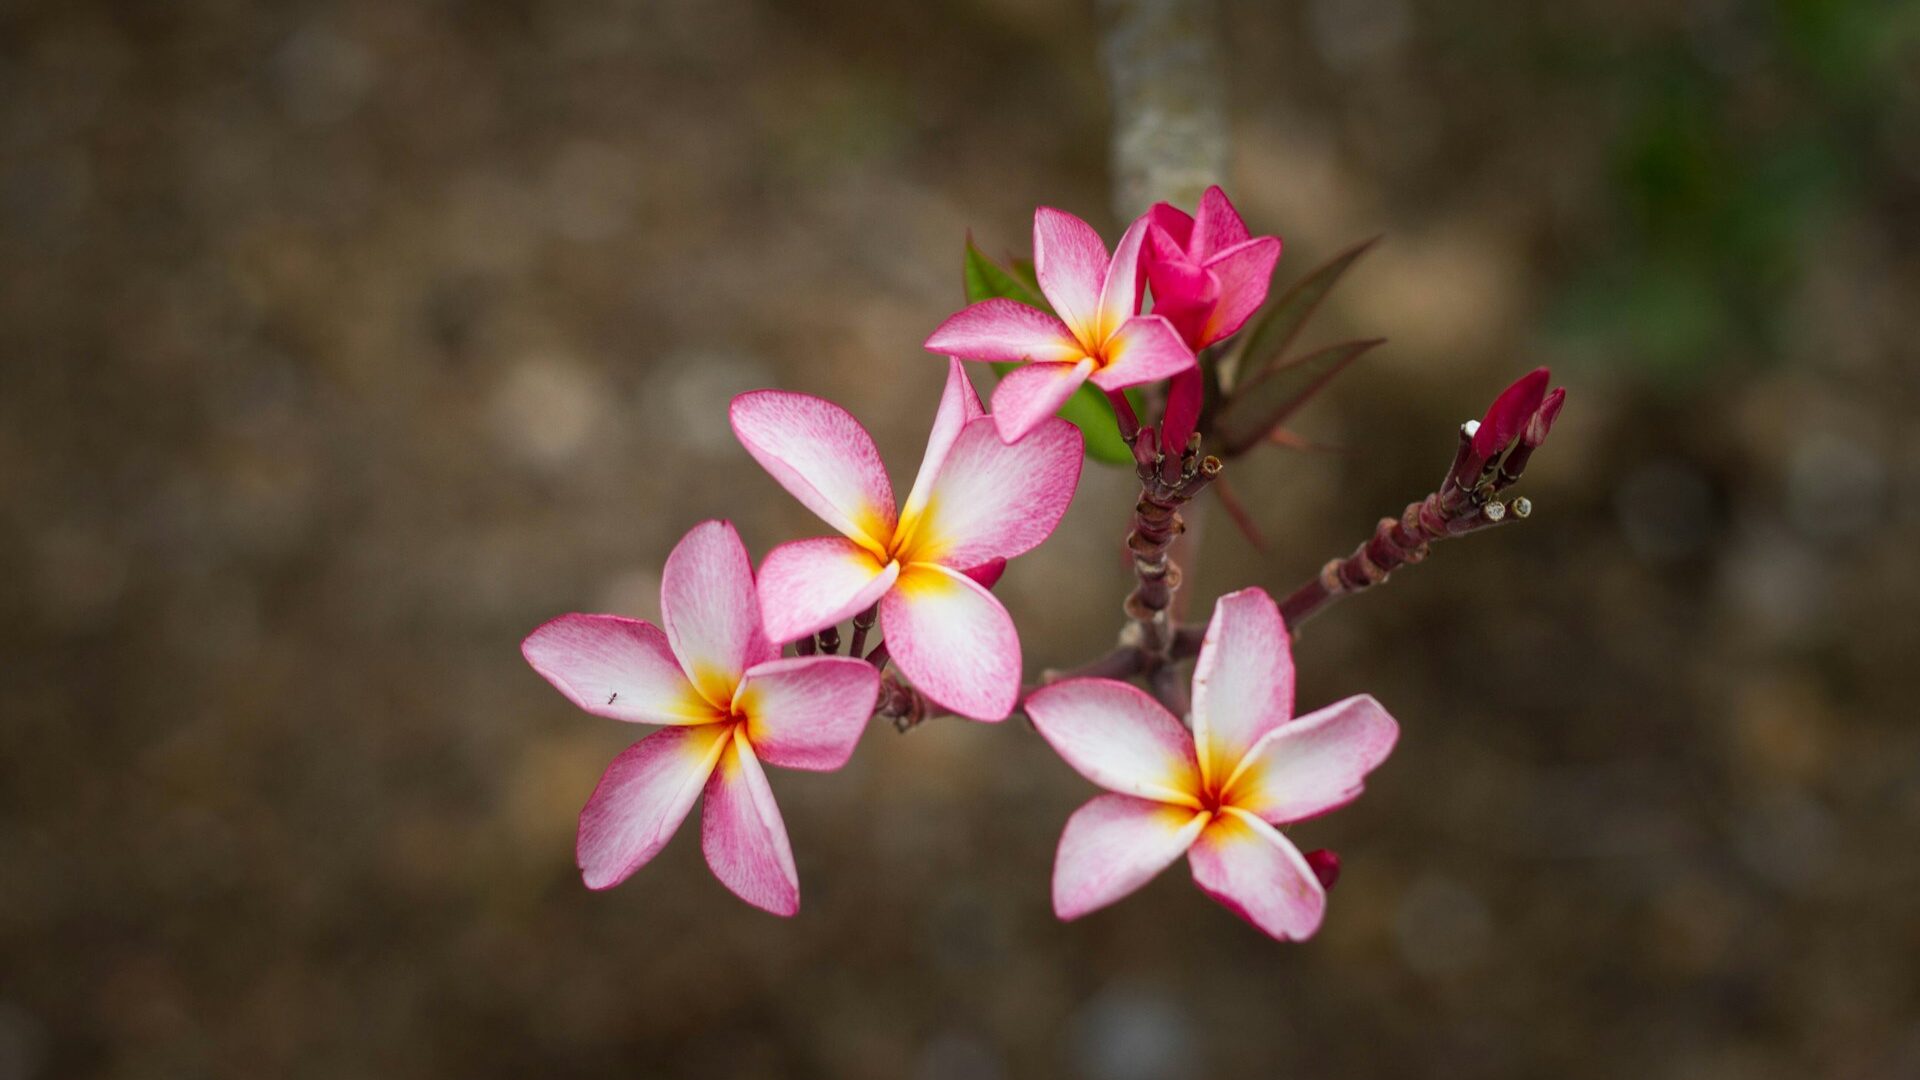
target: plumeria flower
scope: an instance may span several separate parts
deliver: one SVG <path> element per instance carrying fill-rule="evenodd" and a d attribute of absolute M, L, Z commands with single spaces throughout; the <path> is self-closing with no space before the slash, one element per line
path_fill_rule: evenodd
<path fill-rule="evenodd" d="M 748 451 L 784 488 L 843 535 L 783 544 L 767 554 L 758 581 L 766 632 L 776 641 L 794 641 L 875 606 L 891 658 L 920 691 L 957 714 L 993 722 L 1008 716 L 1018 696 L 1022 666 L 1019 639 L 1007 612 L 979 578 L 997 575 L 999 562 L 1029 551 L 1051 534 L 1071 501 L 1081 470 L 1083 443 L 1079 430 L 1063 420 L 1045 418 L 1018 444 L 1004 444 L 957 361 L 950 360 L 948 378 L 923 461 L 906 503 L 898 509 L 877 449 L 868 433 L 841 407 L 810 395 L 766 390 L 736 396 L 730 410 L 733 431 Z"/>
<path fill-rule="evenodd" d="M 948 318 L 925 342 L 927 350 L 979 361 L 1028 362 L 1005 376 L 993 392 L 993 416 L 1004 441 L 1018 441 L 1053 413 L 1088 379 L 1107 392 L 1156 381 L 1194 367 L 1193 353 L 1165 317 L 1139 314 L 1143 283 L 1138 272 L 1148 219 L 1140 219 L 1123 235 L 1111 259 L 1097 232 L 1083 220 L 1061 211 L 1045 207 L 1036 210 L 1033 231 L 1035 272 L 1041 291 L 1059 317 L 1009 299 L 992 299 L 973 304 Z"/>
<path fill-rule="evenodd" d="M 1167 203 L 1155 204 L 1148 213 L 1149 228 L 1145 248 L 1145 271 L 1152 290 L 1154 312 L 1167 318 L 1194 352 L 1235 334 L 1266 300 L 1271 276 L 1281 252 L 1281 239 L 1271 236 L 1254 237 L 1219 186 L 1212 186 L 1203 194 L 1194 217 Z M 1169 389 L 1163 445 L 1175 450 L 1184 445 L 1201 411 L 1203 388 L 1198 369 L 1175 377 Z"/>
<path fill-rule="evenodd" d="M 847 761 L 873 710 L 880 680 L 873 666 L 853 657 L 782 657 L 763 631 L 750 560 L 731 524 L 711 520 L 693 528 L 674 549 L 663 569 L 661 605 L 664 630 L 642 620 L 610 615 L 566 614 L 539 627 L 523 643 L 522 652 L 532 667 L 579 707 L 600 717 L 666 726 L 635 743 L 612 762 L 580 815 L 576 858 L 589 888 L 606 889 L 624 880 L 663 849 L 703 791 L 702 847 L 715 876 L 744 901 L 775 914 L 791 917 L 799 908 L 799 884 L 788 836 L 761 763 L 818 771 L 836 770 Z"/>
<path fill-rule="evenodd" d="M 1196 884 L 1213 898 L 1278 940 L 1302 940 L 1312 935 L 1321 923 L 1327 895 L 1314 867 L 1276 827 L 1318 816 L 1357 798 L 1365 775 L 1385 759 L 1397 739 L 1397 725 L 1374 699 L 1362 694 L 1293 720 L 1294 677 L 1286 629 L 1272 598 L 1255 587 L 1227 595 L 1218 601 L 1193 673 L 1191 732 L 1153 698 L 1128 684 L 1102 679 L 1065 680 L 1034 693 L 1023 706 L 1044 738 L 1082 775 L 1112 792 L 1089 801 L 1069 819 L 1060 842 L 1052 882 L 1056 915 L 1067 921 L 1112 903 L 1137 889 L 1186 853 Z"/>
<path fill-rule="evenodd" d="M 1221 188 L 1209 186 L 1192 217 L 1168 203 L 1158 203 L 1149 210 L 1145 265 L 1155 313 L 1166 317 L 1195 352 L 1234 334 L 1266 300 L 1272 272 L 1281 253 L 1281 240 L 1273 236 L 1253 236 Z"/>

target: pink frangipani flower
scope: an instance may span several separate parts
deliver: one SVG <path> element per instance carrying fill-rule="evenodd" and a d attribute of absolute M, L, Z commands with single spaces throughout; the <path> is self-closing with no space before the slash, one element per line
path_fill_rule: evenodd
<path fill-rule="evenodd" d="M 1235 333 L 1264 302 L 1282 246 L 1278 236 L 1253 237 L 1221 188 L 1209 186 L 1192 217 L 1168 203 L 1155 204 L 1148 213 L 1149 226 L 1144 263 L 1153 298 L 1153 311 L 1167 318 L 1195 352 Z"/>
<path fill-rule="evenodd" d="M 521 651 L 532 667 L 582 710 L 611 719 L 667 726 L 633 744 L 611 763 L 581 814 L 576 858 L 589 888 L 606 889 L 626 879 L 664 847 L 703 791 L 702 847 L 715 876 L 744 901 L 775 914 L 791 917 L 799 908 L 799 883 L 787 833 L 760 762 L 820 772 L 837 769 L 847 761 L 875 706 L 879 679 L 874 667 L 854 657 L 782 657 L 763 631 L 750 560 L 731 524 L 711 520 L 693 528 L 674 549 L 663 569 L 661 602 L 664 630 L 642 620 L 606 615 L 569 614 L 545 623 L 526 638 Z"/>
<path fill-rule="evenodd" d="M 1035 273 L 1041 290 L 1058 317 L 1009 299 L 991 299 L 970 305 L 943 322 L 924 343 L 928 350 L 973 360 L 1028 363 L 1005 376 L 993 392 L 993 418 L 1004 441 L 1018 441 L 1053 413 L 1088 379 L 1107 392 L 1156 381 L 1194 367 L 1193 353 L 1165 317 L 1139 314 L 1143 283 L 1140 277 L 1141 248 L 1149 224 L 1144 216 L 1125 232 L 1111 259 L 1097 232 L 1081 218 L 1043 206 L 1036 210 L 1033 231 Z"/>
<path fill-rule="evenodd" d="M 1144 267 L 1152 292 L 1154 312 L 1167 318 L 1192 350 L 1197 351 L 1235 334 L 1266 300 L 1272 272 L 1281 254 L 1281 239 L 1271 236 L 1254 237 L 1219 186 L 1212 186 L 1202 195 L 1194 217 L 1167 203 L 1154 204 L 1146 217 L 1150 224 L 1144 250 Z M 1203 389 L 1198 369 L 1177 375 L 1170 386 L 1162 444 L 1175 452 L 1186 443 L 1201 410 Z"/>
<path fill-rule="evenodd" d="M 1018 635 L 1007 612 L 987 588 L 1003 561 L 1032 549 L 1052 533 L 1073 497 L 1084 453 L 1081 433 L 1065 420 L 1045 419 L 1016 444 L 1004 444 L 957 361 L 950 360 L 948 378 L 920 471 L 904 504 L 897 512 L 890 483 L 871 437 L 845 409 L 817 397 L 769 389 L 736 396 L 730 411 L 733 431 L 752 456 L 788 491 L 843 535 L 787 543 L 771 550 L 761 568 L 758 591 L 767 631 L 775 641 L 793 641 L 875 606 L 891 658 L 920 691 L 958 714 L 991 722 L 1007 717 L 1018 696 L 1022 666 Z"/>
<path fill-rule="evenodd" d="M 1292 719 L 1294 679 L 1286 628 L 1275 604 L 1265 592 L 1253 587 L 1219 599 L 1193 673 L 1192 732 L 1153 698 L 1128 684 L 1102 679 L 1065 680 L 1034 693 L 1024 707 L 1042 736 L 1082 775 L 1112 792 L 1089 801 L 1069 819 L 1061 838 L 1053 878 L 1053 904 L 1060 919 L 1071 920 L 1123 898 L 1186 853 L 1195 882 L 1203 891 L 1269 935 L 1282 940 L 1303 940 L 1319 929 L 1327 896 L 1315 868 L 1276 827 L 1335 810 L 1360 795 L 1364 776 L 1385 759 L 1397 739 L 1397 724 L 1371 696 L 1355 696 L 1303 717 Z"/>

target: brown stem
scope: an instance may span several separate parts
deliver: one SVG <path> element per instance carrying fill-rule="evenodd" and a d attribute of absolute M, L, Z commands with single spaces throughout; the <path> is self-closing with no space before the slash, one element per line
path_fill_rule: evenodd
<path fill-rule="evenodd" d="M 1512 506 L 1456 488 L 1451 492 L 1437 492 L 1408 505 L 1399 518 L 1381 518 L 1372 535 L 1344 559 L 1329 560 L 1315 577 L 1297 588 L 1279 604 L 1287 626 L 1292 630 L 1336 599 L 1370 588 L 1387 580 L 1394 570 L 1425 559 L 1433 542 L 1476 532 L 1526 517 L 1532 506 L 1526 499 L 1515 499 Z"/>
<path fill-rule="evenodd" d="M 866 639 L 877 618 L 877 604 L 855 615 L 852 621 L 853 632 L 848 650 L 848 656 L 858 657 L 863 654 Z"/>

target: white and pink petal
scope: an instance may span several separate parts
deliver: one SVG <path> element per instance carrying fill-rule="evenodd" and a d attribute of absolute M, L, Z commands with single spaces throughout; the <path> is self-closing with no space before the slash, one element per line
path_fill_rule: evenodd
<path fill-rule="evenodd" d="M 1046 419 L 1014 444 L 1003 442 L 992 421 L 984 418 L 970 423 L 955 444 L 943 469 L 932 485 L 927 511 L 919 519 L 903 523 L 902 557 L 911 561 L 936 562 L 958 569 L 977 566 L 994 559 L 1010 559 L 1033 549 L 1050 536 L 1066 512 L 1077 489 L 1084 458 L 1084 441 L 1079 429 L 1062 419 Z"/>
<path fill-rule="evenodd" d="M 1008 613 L 987 589 L 960 572 L 935 564 L 913 563 L 902 570 L 898 582 L 880 601 L 881 626 L 892 660 L 923 694 L 960 715 L 990 723 L 1005 719 L 1018 699 L 1022 666 L 1019 639 Z"/>
<path fill-rule="evenodd" d="M 691 727 L 661 729 L 629 747 L 611 763 L 581 813 L 577 843 L 577 862 L 588 888 L 603 889 L 619 884 L 662 850 L 687 815 L 730 740 L 730 726 L 720 722 Z"/>
<path fill-rule="evenodd" d="M 1139 889 L 1188 850 L 1210 819 L 1206 812 L 1118 794 L 1105 794 L 1091 800 L 1070 816 L 1059 841 L 1052 882 L 1053 907 L 1058 918 L 1069 921 L 1108 905 Z"/>
<path fill-rule="evenodd" d="M 684 672 L 704 698 L 717 708 L 725 710 L 746 667 L 764 657 L 769 649 L 762 627 L 751 559 L 731 523 L 722 521 L 706 521 L 690 530 L 669 555 L 662 570 L 662 619 L 667 636 Z"/>
<path fill-rule="evenodd" d="M 1034 215 L 1033 244 L 1036 278 L 1044 295 L 1076 338 L 1087 348 L 1097 344 L 1095 332 L 1099 327 L 1101 295 L 1106 282 L 1110 262 L 1107 249 L 1096 231 L 1079 217 L 1053 208 L 1040 206 Z"/>
<path fill-rule="evenodd" d="M 1398 741 L 1397 723 L 1371 695 L 1358 695 L 1284 724 L 1263 735 L 1240 763 L 1226 785 L 1227 797 L 1236 805 L 1276 825 L 1312 818 L 1344 805 L 1361 795 L 1365 776 L 1384 761 Z"/>
<path fill-rule="evenodd" d="M 992 419 L 1002 441 L 1008 443 L 1020 442 L 1030 432 L 1053 416 L 1090 376 L 1096 367 L 1091 359 L 1082 358 L 1070 363 L 1031 363 L 1007 373 L 995 388 L 992 395 Z"/>
<path fill-rule="evenodd" d="M 1251 588 L 1225 595 L 1217 601 L 1197 659 L 1192 684 L 1193 731 L 1204 777 L 1223 783 L 1256 741 L 1291 717 L 1294 694 L 1294 677 L 1289 638 L 1277 606 L 1264 590 Z"/>
<path fill-rule="evenodd" d="M 705 723 L 716 719 L 716 711 L 688 681 L 664 631 L 644 621 L 615 615 L 567 614 L 541 625 L 522 642 L 522 653 L 530 665 L 575 705 L 594 715 L 630 722 L 677 725 Z"/>
<path fill-rule="evenodd" d="M 1091 374 L 1091 380 L 1104 390 L 1116 390 L 1161 380 L 1195 367 L 1194 353 L 1170 321 L 1159 314 L 1129 318 L 1105 344 L 1106 364 Z"/>
<path fill-rule="evenodd" d="M 1285 941 L 1300 941 L 1312 936 L 1323 922 L 1327 895 L 1310 864 L 1287 838 L 1268 823 L 1235 808 L 1229 808 L 1211 820 L 1187 852 L 1195 883 L 1215 900 L 1273 938 Z"/>
<path fill-rule="evenodd" d="M 1094 783 L 1121 794 L 1198 807 L 1201 788 L 1192 739 L 1180 721 L 1142 689 L 1111 679 L 1077 678 L 1054 683 L 1031 694 L 1023 707 L 1039 733 L 1070 766 Z"/>
<path fill-rule="evenodd" d="M 782 644 L 843 621 L 873 605 L 892 587 L 900 571 L 897 562 L 881 563 L 872 553 L 854 541 L 833 537 L 788 542 L 773 549 L 764 560 L 756 583 L 762 619 L 768 639 Z"/>
<path fill-rule="evenodd" d="M 732 427 L 742 445 L 792 495 L 842 534 L 878 551 L 891 536 L 897 510 L 882 460 L 869 434 L 844 408 L 812 395 L 762 389 L 737 396 L 729 407 Z"/>
<path fill-rule="evenodd" d="M 733 709 L 746 718 L 748 738 L 760 759 L 777 766 L 815 771 L 840 769 L 851 755 L 872 714 L 879 689 L 879 672 L 860 657 L 814 656 L 776 660 L 750 669 L 734 700 Z"/>
<path fill-rule="evenodd" d="M 706 784 L 702 815 L 702 848 L 713 874 L 732 892 L 755 907 L 787 918 L 799 910 L 799 880 L 786 829 L 765 774 L 742 727 L 735 725 Z"/>
<path fill-rule="evenodd" d="M 1086 352 L 1066 324 L 1050 314 L 1009 299 L 992 299 L 972 304 L 946 319 L 927 339 L 923 348 L 968 360 L 1007 362 L 1029 361 L 1038 363 L 1075 362 Z"/>

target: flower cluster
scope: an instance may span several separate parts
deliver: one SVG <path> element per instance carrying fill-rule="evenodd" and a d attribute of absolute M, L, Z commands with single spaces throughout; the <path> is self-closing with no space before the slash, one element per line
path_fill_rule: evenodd
<path fill-rule="evenodd" d="M 522 644 L 526 661 L 577 706 L 600 717 L 661 726 L 615 758 L 581 813 L 576 857 L 589 888 L 612 887 L 652 859 L 702 798 L 701 844 L 716 878 L 748 903 L 783 916 L 798 912 L 800 888 L 789 839 L 762 765 L 830 771 L 846 763 L 871 716 L 937 711 L 993 723 L 1020 709 L 1065 762 L 1111 793 L 1094 799 L 1068 820 L 1054 866 L 1055 913 L 1068 920 L 1120 899 L 1185 853 L 1200 888 L 1276 939 L 1303 939 L 1317 930 L 1339 859 L 1330 852 L 1301 853 L 1279 829 L 1349 802 L 1392 748 L 1398 728 L 1377 702 L 1361 695 L 1295 719 L 1289 620 L 1305 616 L 1254 588 L 1221 597 L 1195 651 L 1164 615 L 1165 597 L 1179 582 L 1164 556 L 1182 504 L 1220 471 L 1217 459 L 1196 459 L 1205 397 L 1220 387 L 1218 349 L 1262 309 L 1281 246 L 1277 237 L 1252 235 L 1223 192 L 1211 188 L 1191 214 L 1161 203 L 1130 225 L 1111 254 L 1088 223 L 1050 207 L 1035 212 L 1032 263 L 1024 275 L 987 266 L 1001 286 L 978 296 L 969 265 L 970 304 L 940 324 L 924 344 L 949 365 L 923 458 L 905 499 L 899 502 L 872 437 L 849 412 L 821 398 L 774 389 L 745 393 L 731 402 L 730 426 L 747 453 L 836 534 L 775 545 L 755 570 L 739 535 L 723 520 L 699 523 L 677 544 L 662 570 L 661 626 L 613 615 L 568 614 L 539 627 Z M 1148 603 L 1129 602 L 1129 614 L 1159 626 L 1087 670 L 1105 676 L 1149 676 L 1154 695 L 1113 677 L 1071 677 L 1023 690 L 1021 639 L 993 588 L 1007 562 L 1046 541 L 1071 504 L 1086 460 L 1118 431 L 1143 481 L 1131 546 Z M 1429 497 L 1446 514 L 1486 513 L 1485 494 L 1514 478 L 1559 411 L 1539 372 L 1503 396 L 1478 427 L 1464 430 L 1447 500 Z M 986 410 L 960 361 L 994 362 L 1003 373 Z M 1190 694 L 1164 676 L 1184 658 L 1195 659 Z M 1160 405 L 1157 426 L 1141 427 L 1130 395 Z M 1305 315 L 1270 309 L 1269 321 L 1290 324 L 1287 341 Z M 1093 385 L 1096 412 L 1065 407 Z M 1275 375 L 1262 371 L 1248 385 L 1270 396 Z M 1320 599 L 1358 586 L 1335 575 Z M 852 621 L 849 655 L 840 655 L 840 624 Z"/>

